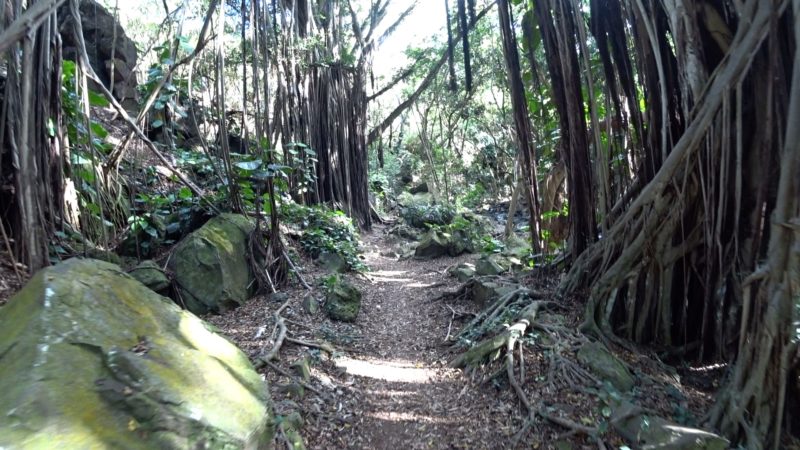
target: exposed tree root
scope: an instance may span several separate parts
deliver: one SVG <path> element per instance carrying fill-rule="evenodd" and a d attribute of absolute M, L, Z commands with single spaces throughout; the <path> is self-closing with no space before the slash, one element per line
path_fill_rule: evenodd
<path fill-rule="evenodd" d="M 327 399 L 327 396 L 321 391 L 308 383 L 297 377 L 292 374 L 284 369 L 269 361 L 265 361 L 265 365 L 268 366 L 277 372 L 286 377 L 291 379 L 298 384 L 302 386 L 310 391 L 315 393 L 323 399 Z"/>
<path fill-rule="evenodd" d="M 273 315 L 275 323 L 271 338 L 275 337 L 277 332 L 277 338 L 274 339 L 274 344 L 270 350 L 266 352 L 263 348 L 256 360 L 255 365 L 256 369 L 260 369 L 274 359 L 278 354 L 285 338 L 287 333 L 287 329 L 284 320 L 281 315 L 281 313 L 290 303 L 291 299 L 290 299 L 283 303 L 281 307 L 275 311 Z"/>
<path fill-rule="evenodd" d="M 298 345 L 303 346 L 320 349 L 331 355 L 335 354 L 335 349 L 331 346 L 324 343 L 311 342 L 290 337 L 286 336 L 285 341 Z"/>
<path fill-rule="evenodd" d="M 506 346 L 507 354 L 511 354 L 511 362 L 513 365 L 513 349 L 516 341 L 524 335 L 527 330 L 535 320 L 540 308 L 545 307 L 548 302 L 538 301 L 534 301 L 521 312 L 518 321 L 502 333 L 483 341 L 460 355 L 450 363 L 450 367 L 459 368 L 478 365 L 485 361 L 490 354 Z M 507 298 L 502 302 L 497 302 L 504 305 L 512 298 L 520 293 L 515 291 L 518 294 L 503 296 Z M 491 317 L 497 313 L 496 308 L 490 308 L 493 312 L 488 315 Z"/>

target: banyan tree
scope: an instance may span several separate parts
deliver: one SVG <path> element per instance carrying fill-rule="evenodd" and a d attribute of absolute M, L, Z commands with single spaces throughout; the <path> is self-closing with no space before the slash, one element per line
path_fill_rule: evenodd
<path fill-rule="evenodd" d="M 394 24 L 379 28 L 386 15 L 389 0 L 375 0 L 370 2 L 366 11 L 358 12 L 350 1 L 274 0 L 270 2 L 254 1 L 260 22 L 255 28 L 259 36 L 256 41 L 266 56 L 262 63 L 272 71 L 261 82 L 275 84 L 264 89 L 271 110 L 268 131 L 270 141 L 284 149 L 284 163 L 293 166 L 314 166 L 316 179 L 302 197 L 308 203 L 329 203 L 339 206 L 364 228 L 369 228 L 371 224 L 367 174 L 367 87 L 372 78 L 371 71 L 372 54 L 377 44 L 407 16 L 411 8 L 402 13 Z M 296 185 L 305 181 L 295 176 L 291 181 Z"/>
<path fill-rule="evenodd" d="M 779 448 L 782 431 L 798 425 L 797 319 L 800 299 L 800 1 L 598 0 L 537 0 L 526 5 L 541 33 L 551 86 L 561 120 L 562 156 L 568 170 L 572 253 L 575 259 L 561 287 L 562 294 L 586 293 L 585 331 L 624 346 L 648 345 L 697 362 L 734 362 L 707 422 L 748 448 Z M 595 45 L 602 67 L 592 66 L 589 52 Z"/>

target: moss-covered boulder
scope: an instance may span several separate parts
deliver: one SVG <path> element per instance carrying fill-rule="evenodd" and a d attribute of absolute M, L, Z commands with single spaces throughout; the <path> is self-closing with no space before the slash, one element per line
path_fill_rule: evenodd
<path fill-rule="evenodd" d="M 494 301 L 509 293 L 519 289 L 521 285 L 498 277 L 486 276 L 475 277 L 475 281 L 472 287 L 471 296 L 472 294 L 472 300 L 482 307 L 487 307 Z"/>
<path fill-rule="evenodd" d="M 163 270 L 154 261 L 148 260 L 139 264 L 128 272 L 132 277 L 154 291 L 159 292 L 164 290 L 169 287 L 170 283 L 169 280 Z"/>
<path fill-rule="evenodd" d="M 508 268 L 503 266 L 498 263 L 496 259 L 488 256 L 485 256 L 478 259 L 475 264 L 475 274 L 482 276 L 493 276 L 502 274 L 507 272 Z"/>
<path fill-rule="evenodd" d="M 448 269 L 448 273 L 452 276 L 458 279 L 459 282 L 465 282 L 471 279 L 475 274 L 475 265 L 471 263 L 464 263 L 454 266 Z"/>
<path fill-rule="evenodd" d="M 503 255 L 515 257 L 519 259 L 523 259 L 529 256 L 531 252 L 531 246 L 527 240 L 520 237 L 515 234 L 511 234 L 505 241 L 505 248 L 503 252 Z"/>
<path fill-rule="evenodd" d="M 318 264 L 331 273 L 344 273 L 350 270 L 350 266 L 343 256 L 337 253 L 323 252 L 319 254 L 317 260 Z"/>
<path fill-rule="evenodd" d="M 354 322 L 360 310 L 362 294 L 356 287 L 343 280 L 336 280 L 328 290 L 326 297 L 325 311 L 330 318 L 334 320 L 349 322 Z"/>
<path fill-rule="evenodd" d="M 634 379 L 624 364 L 606 349 L 605 346 L 597 342 L 591 342 L 582 346 L 577 355 L 578 360 L 595 374 L 603 380 L 608 382 L 621 392 L 626 392 L 632 389 L 635 383 Z"/>
<path fill-rule="evenodd" d="M 269 448 L 273 434 L 271 407 L 265 385 L 244 354 L 227 340 L 209 330 L 203 321 L 142 285 L 115 265 L 95 260 L 73 259 L 39 272 L 0 312 L 0 412 L 0 448 L 51 449 L 123 448 L 128 449 L 183 449 L 187 448 L 248 449 Z"/>
<path fill-rule="evenodd" d="M 188 236 L 178 244 L 170 260 L 170 269 L 174 274 L 180 296 L 179 301 L 195 314 L 219 313 L 227 311 L 244 303 L 253 295 L 256 284 L 246 255 L 249 235 L 254 230 L 254 223 L 245 216 L 230 214 L 223 214 L 208 221 L 205 225 Z"/>
<path fill-rule="evenodd" d="M 399 223 L 389 230 L 390 235 L 399 237 L 399 238 L 412 241 L 416 241 L 420 240 L 421 234 L 419 230 L 404 223 Z"/>
<path fill-rule="evenodd" d="M 448 254 L 448 249 L 450 245 L 450 240 L 446 234 L 436 230 L 431 230 L 425 235 L 417 246 L 415 252 L 415 256 L 418 258 L 424 258 L 428 259 L 437 258 Z"/>
<path fill-rule="evenodd" d="M 721 436 L 705 431 L 670 422 L 660 417 L 655 417 L 638 407 L 628 402 L 624 402 L 615 409 L 610 421 L 612 426 L 617 433 L 636 448 L 667 450 L 724 450 L 730 447 L 730 442 Z"/>
<path fill-rule="evenodd" d="M 452 256 L 457 256 L 466 253 L 470 253 L 474 251 L 474 247 L 465 232 L 458 230 L 449 234 L 435 229 L 427 232 L 422 238 L 416 248 L 414 256 L 423 259 L 432 259 L 447 255 Z"/>

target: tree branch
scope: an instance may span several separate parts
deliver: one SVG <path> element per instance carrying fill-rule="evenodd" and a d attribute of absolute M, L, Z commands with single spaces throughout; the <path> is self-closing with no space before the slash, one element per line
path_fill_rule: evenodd
<path fill-rule="evenodd" d="M 367 146 L 373 143 L 387 127 L 393 123 L 407 108 L 411 106 L 430 85 L 437 76 L 439 71 L 447 60 L 447 50 L 446 47 L 442 54 L 431 70 L 418 86 L 416 90 L 405 100 L 398 105 L 384 120 L 369 132 L 367 139 Z M 496 1 L 493 1 L 477 15 L 475 23 L 485 16 L 494 5 Z M 459 27 L 454 35 L 454 40 L 460 39 L 463 32 Z M 474 23 L 467 32 L 474 28 Z"/>

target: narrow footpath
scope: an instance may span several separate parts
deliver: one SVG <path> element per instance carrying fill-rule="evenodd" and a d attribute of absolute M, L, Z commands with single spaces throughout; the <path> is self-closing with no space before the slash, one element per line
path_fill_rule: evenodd
<path fill-rule="evenodd" d="M 347 276 L 363 292 L 362 307 L 356 322 L 352 324 L 329 321 L 322 312 L 311 316 L 299 306 L 306 291 L 298 288 L 288 291 L 293 300 L 284 313 L 290 336 L 311 341 L 327 341 L 337 349 L 334 357 L 329 358 L 316 350 L 284 343 L 277 365 L 288 369 L 292 361 L 310 352 L 318 356 L 311 365 L 311 384 L 330 397 L 324 400 L 309 391 L 299 400 L 284 387 L 288 379 L 265 367 L 277 413 L 300 406 L 305 420 L 301 433 L 308 449 L 415 449 L 510 448 L 513 437 L 521 425 L 521 415 L 507 387 L 475 384 L 463 371 L 448 368 L 447 364 L 454 355 L 445 339 L 477 311 L 466 305 L 460 310 L 436 300 L 443 292 L 458 289 L 458 282 L 447 274 L 447 268 L 466 260 L 469 256 L 428 260 L 404 259 L 389 256 L 394 244 L 381 225 L 362 236 L 365 261 L 371 269 L 367 277 Z M 224 316 L 208 318 L 252 357 L 264 348 L 263 329 L 272 326 L 269 319 L 281 303 L 259 298 Z M 319 281 L 329 274 L 308 266 L 306 276 L 318 295 Z"/>

